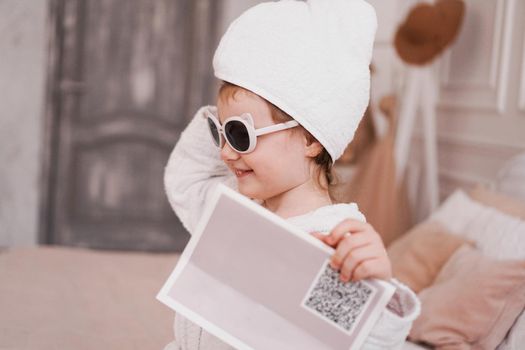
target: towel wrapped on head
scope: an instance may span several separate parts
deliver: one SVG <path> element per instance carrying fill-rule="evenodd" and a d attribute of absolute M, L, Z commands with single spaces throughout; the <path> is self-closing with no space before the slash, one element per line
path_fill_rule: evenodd
<path fill-rule="evenodd" d="M 338 159 L 351 141 L 369 103 L 370 91 L 370 65 L 377 22 L 375 9 L 363 0 L 282 0 L 282 1 L 262 3 L 247 10 L 231 24 L 221 39 L 213 59 L 214 74 L 217 78 L 246 88 L 272 103 L 294 118 L 324 146 L 334 161 Z"/>

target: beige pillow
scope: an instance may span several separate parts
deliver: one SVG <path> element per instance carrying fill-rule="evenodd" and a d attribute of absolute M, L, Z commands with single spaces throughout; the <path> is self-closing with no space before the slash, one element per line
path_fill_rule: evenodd
<path fill-rule="evenodd" d="M 478 185 L 469 192 L 469 196 L 476 201 L 484 205 L 492 207 L 506 214 L 525 220 L 525 203 L 519 200 L 497 192 L 491 190 L 486 188 L 482 185 Z"/>
<path fill-rule="evenodd" d="M 461 246 L 470 242 L 460 236 L 449 233 L 438 221 L 426 221 L 416 226 L 394 242 L 386 249 L 392 265 L 393 276 L 408 286 L 417 293 L 424 288 L 430 286 L 442 267 L 453 253 Z"/>
<path fill-rule="evenodd" d="M 408 338 L 413 341 L 420 341 L 434 345 L 438 349 L 460 349 L 465 348 L 494 349 L 504 338 L 513 323 L 525 306 L 525 260 L 496 260 L 489 258 L 470 246 L 464 245 L 453 254 L 449 260 L 443 267 L 432 286 L 421 291 L 418 295 L 422 304 L 421 314 L 414 322 Z"/>

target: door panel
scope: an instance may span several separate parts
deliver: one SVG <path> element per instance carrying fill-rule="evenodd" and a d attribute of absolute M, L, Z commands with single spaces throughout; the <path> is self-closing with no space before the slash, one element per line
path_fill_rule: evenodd
<path fill-rule="evenodd" d="M 46 243 L 107 249 L 162 251 L 182 251 L 189 237 L 168 204 L 163 185 L 163 171 L 169 155 L 181 132 L 200 105 L 213 103 L 214 81 L 211 64 L 213 51 L 217 44 L 217 19 L 221 1 L 207 0 L 192 1 L 172 0 L 117 0 L 57 1 L 52 4 L 53 17 L 56 22 L 53 69 L 53 94 L 49 94 L 52 108 L 48 108 L 52 135 L 49 144 L 49 163 L 44 224 Z"/>

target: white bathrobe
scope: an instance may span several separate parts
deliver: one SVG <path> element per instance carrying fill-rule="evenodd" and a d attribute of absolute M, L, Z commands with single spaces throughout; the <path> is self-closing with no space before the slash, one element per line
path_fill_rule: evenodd
<path fill-rule="evenodd" d="M 238 191 L 237 180 L 220 158 L 219 150 L 213 145 L 202 110 L 211 106 L 204 106 L 199 109 L 180 137 L 171 154 L 165 170 L 164 181 L 168 199 L 175 212 L 187 230 L 192 233 L 200 217 L 204 205 L 216 184 L 222 183 Z M 390 280 L 398 287 L 387 307 L 382 313 L 364 343 L 362 349 L 375 349 L 380 350 L 401 348 L 408 334 L 413 321 L 420 313 L 420 303 L 414 292 L 393 278 Z M 366 221 L 355 203 L 341 203 L 322 207 L 302 215 L 286 219 L 308 233 L 316 231 L 328 233 L 332 228 L 346 218 L 351 218 Z M 166 346 L 164 350 L 192 350 L 196 349 L 211 350 L 233 349 L 232 347 L 180 315 L 176 314 L 174 325 L 175 340 Z"/>

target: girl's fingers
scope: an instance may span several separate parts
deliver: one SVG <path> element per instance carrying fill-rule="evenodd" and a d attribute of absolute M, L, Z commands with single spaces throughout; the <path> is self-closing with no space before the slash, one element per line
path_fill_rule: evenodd
<path fill-rule="evenodd" d="M 346 219 L 334 227 L 331 231 L 329 235 L 325 238 L 325 242 L 330 245 L 335 246 L 344 236 L 348 232 L 352 233 L 356 233 L 360 231 L 365 231 L 371 229 L 370 225 L 361 221 L 353 219 Z"/>
<path fill-rule="evenodd" d="M 346 281 L 350 280 L 353 276 L 354 270 L 361 264 L 365 262 L 370 259 L 377 259 L 382 256 L 380 251 L 375 246 L 371 245 L 366 245 L 359 248 L 350 251 L 344 259 L 341 266 L 340 277 L 342 281 Z M 364 272 L 369 272 L 365 270 Z"/>
<path fill-rule="evenodd" d="M 319 232 L 311 232 L 311 236 L 312 235 L 318 239 L 322 241 L 324 241 L 324 239 L 326 235 Z"/>
<path fill-rule="evenodd" d="M 331 259 L 331 263 L 332 267 L 338 269 L 349 252 L 360 247 L 373 243 L 372 237 L 370 235 L 362 234 L 353 234 L 347 236 L 341 241 L 339 243 Z"/>
<path fill-rule="evenodd" d="M 355 281 L 368 278 L 379 278 L 387 280 L 391 277 L 391 272 L 389 264 L 382 259 L 376 258 L 378 259 L 372 259 L 366 260 L 357 265 L 354 270 L 352 276 L 352 280 Z"/>

